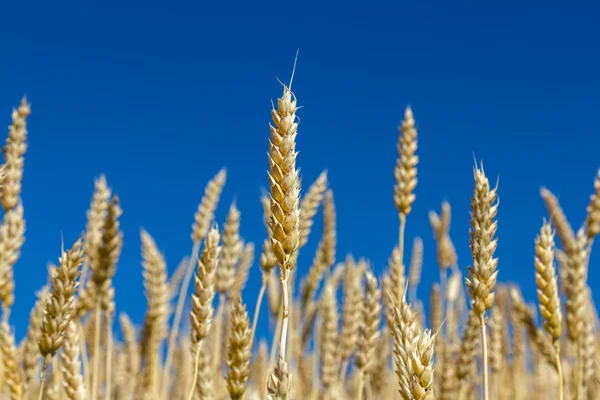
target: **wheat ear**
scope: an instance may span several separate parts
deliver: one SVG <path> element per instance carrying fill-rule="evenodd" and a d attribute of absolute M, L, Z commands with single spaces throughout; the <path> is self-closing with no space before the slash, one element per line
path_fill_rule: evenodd
<path fill-rule="evenodd" d="M 376 349 L 380 334 L 379 327 L 381 320 L 381 291 L 378 287 L 377 280 L 371 271 L 367 270 L 366 274 L 365 293 L 360 309 L 360 320 L 355 361 L 355 364 L 359 371 L 359 384 L 357 393 L 359 400 L 363 400 L 363 388 L 365 384 L 369 385 L 369 375 L 373 369 Z"/>
<path fill-rule="evenodd" d="M 59 267 L 51 271 L 51 286 L 52 290 L 47 297 L 46 307 L 42 327 L 42 335 L 39 342 L 39 349 L 43 359 L 43 363 L 40 381 L 39 399 L 42 398 L 44 383 L 46 375 L 46 370 L 50 361 L 63 344 L 68 326 L 74 313 L 74 296 L 78 285 L 77 280 L 79 276 L 82 262 L 83 253 L 81 247 L 81 240 L 79 238 L 70 250 L 61 254 Z"/>
<path fill-rule="evenodd" d="M 20 203 L 13 208 L 5 212 L 4 219 L 0 228 L 0 299 L 2 300 L 3 320 L 8 321 L 11 308 L 15 297 L 14 293 L 15 287 L 13 269 L 20 256 L 20 250 L 25 240 L 24 234 L 25 232 L 25 221 L 23 218 L 23 205 Z"/>
<path fill-rule="evenodd" d="M 27 147 L 26 139 L 27 135 L 26 119 L 31 114 L 31 109 L 26 97 L 23 97 L 18 108 L 13 110 L 12 117 L 12 121 L 5 144 L 3 148 L 4 161 L 2 187 L 0 198 L 5 213 L 17 206 L 21 193 L 21 188 L 24 166 L 24 157 Z"/>
<path fill-rule="evenodd" d="M 323 199 L 325 190 L 327 189 L 327 171 L 325 170 L 320 174 L 312 185 L 308 189 L 300 204 L 299 225 L 300 234 L 299 239 L 299 248 L 303 247 L 307 242 L 313 223 L 313 219 Z"/>
<path fill-rule="evenodd" d="M 412 371 L 411 360 L 412 344 L 414 339 L 417 335 L 416 317 L 406 300 L 406 295 L 404 294 L 400 297 L 400 301 L 396 306 L 390 293 L 386 294 L 390 298 L 394 319 L 390 333 L 392 337 L 393 343 L 395 370 L 398 380 L 401 397 L 405 400 L 412 400 Z"/>
<path fill-rule="evenodd" d="M 192 348 L 195 354 L 195 363 L 193 380 L 188 397 L 191 400 L 195 392 L 199 371 L 203 373 L 206 368 L 205 362 L 212 365 L 207 358 L 207 351 L 202 354 L 202 342 L 208 335 L 212 320 L 213 314 L 213 303 L 215 292 L 215 276 L 221 250 L 219 245 L 220 235 L 215 225 L 208 234 L 206 240 L 205 245 L 198 263 L 197 273 L 194 280 L 194 292 L 192 296 L 192 310 L 190 314 L 191 328 L 191 338 Z"/>
<path fill-rule="evenodd" d="M 495 286 L 498 273 L 497 268 L 498 261 L 494 256 L 498 240 L 494 237 L 497 226 L 496 216 L 498 205 L 497 201 L 496 188 L 492 189 L 482 167 L 475 167 L 474 175 L 475 179 L 475 186 L 474 193 L 471 203 L 471 219 L 470 244 L 473 260 L 473 266 L 469 268 L 469 277 L 466 281 L 469 293 L 472 299 L 473 308 L 480 320 L 482 345 L 484 400 L 489 400 L 488 366 L 487 345 L 485 317 L 485 312 L 492 307 L 495 297 L 493 290 Z"/>
<path fill-rule="evenodd" d="M 123 350 L 126 362 L 125 370 L 127 382 L 126 393 L 129 399 L 132 395 L 131 391 L 136 387 L 140 368 L 140 357 L 141 353 L 137 339 L 137 334 L 136 330 L 127 314 L 122 313 L 119 317 L 119 321 L 121 328 L 124 344 Z"/>
<path fill-rule="evenodd" d="M 267 400 L 289 400 L 290 386 L 291 386 L 289 370 L 286 362 L 280 355 L 277 359 L 273 372 L 269 375 L 267 383 Z"/>
<path fill-rule="evenodd" d="M 145 361 L 145 366 L 142 378 L 144 389 L 153 394 L 158 392 L 160 361 L 159 351 L 162 340 L 166 337 L 169 302 L 170 295 L 167 280 L 167 272 L 166 263 L 153 238 L 147 231 L 140 230 L 143 273 L 145 293 L 147 301 L 147 308 L 144 320 L 144 330 L 142 334 L 143 339 L 141 351 Z"/>
<path fill-rule="evenodd" d="M 363 295 L 361 288 L 363 274 L 355 264 L 351 261 L 345 264 L 343 288 L 342 324 L 341 328 L 340 344 L 340 357 L 341 361 L 340 376 L 340 381 L 342 384 L 345 382 L 349 360 L 355 350 L 361 314 L 361 306 Z"/>
<path fill-rule="evenodd" d="M 552 223 L 556 228 L 557 235 L 561 242 L 563 248 L 567 251 L 572 247 L 575 240 L 575 234 L 564 213 L 556 197 L 546 188 L 540 188 L 540 194 L 545 204 Z"/>
<path fill-rule="evenodd" d="M 600 233 L 600 171 L 599 169 L 594 181 L 594 193 L 590 196 L 590 200 L 589 204 L 587 208 L 586 229 L 588 240 L 589 246 L 595 237 Z"/>
<path fill-rule="evenodd" d="M 223 225 L 222 244 L 222 250 L 219 265 L 216 272 L 216 288 L 220 294 L 225 295 L 233 285 L 235 278 L 235 267 L 239 260 L 243 249 L 243 244 L 239 237 L 240 219 L 240 213 L 235 204 L 236 203 L 232 203 L 227 215 L 225 224 Z"/>
<path fill-rule="evenodd" d="M 7 322 L 3 321 L 0 328 L 0 347 L 4 371 L 3 371 L 5 382 L 8 387 L 8 393 L 10 400 L 23 400 L 23 390 L 22 381 L 18 365 L 17 352 L 15 344 L 14 336 L 11 332 Z"/>
<path fill-rule="evenodd" d="M 411 387 L 413 395 L 415 400 L 434 400 L 435 398 L 433 389 L 434 377 L 433 364 L 434 346 L 436 335 L 431 333 L 430 329 L 425 329 L 422 333 L 415 337 L 412 346 L 412 351 L 410 356 L 413 375 Z"/>
<path fill-rule="evenodd" d="M 554 234 L 549 223 L 544 223 L 541 229 L 540 233 L 535 242 L 535 257 L 534 261 L 539 309 L 543 319 L 543 326 L 552 339 L 556 352 L 556 365 L 559 377 L 559 399 L 562 400 L 563 396 L 563 383 L 562 368 L 560 358 L 560 340 L 562 328 L 562 316 L 558 291 L 558 287 L 555 267 L 554 262 Z"/>
<path fill-rule="evenodd" d="M 422 270 L 423 258 L 423 243 L 421 237 L 416 237 L 413 242 L 413 245 L 411 255 L 409 274 L 410 296 L 411 302 L 416 303 L 417 299 L 417 289 L 419 282 L 420 284 Z"/>
<path fill-rule="evenodd" d="M 102 240 L 102 232 L 107 215 L 111 195 L 111 191 L 107 184 L 105 176 L 101 175 L 94 183 L 94 191 L 89 209 L 87 212 L 87 218 L 86 229 L 83 246 L 85 257 L 83 263 L 81 277 L 80 281 L 82 285 L 85 285 L 91 261 L 96 255 Z"/>
<path fill-rule="evenodd" d="M 85 400 L 85 390 L 81 371 L 79 335 L 79 330 L 78 323 L 72 320 L 68 325 L 66 333 L 66 339 L 64 344 L 64 348 L 61 359 L 61 369 L 64 377 L 63 384 L 68 400 Z"/>
<path fill-rule="evenodd" d="M 245 306 L 242 302 L 241 297 L 232 299 L 231 324 L 231 333 L 229 337 L 227 364 L 229 369 L 226 378 L 228 391 L 232 400 L 238 400 L 243 399 L 250 371 L 251 341 L 251 332 L 249 326 L 249 321 Z"/>
<path fill-rule="evenodd" d="M 321 364 L 321 378 L 324 390 L 326 396 L 338 382 L 340 365 L 338 335 L 338 314 L 337 305 L 334 288 L 328 283 L 325 288 L 321 303 L 321 315 L 323 320 L 323 324 L 321 328 L 320 344 Z"/>
<path fill-rule="evenodd" d="M 296 100 L 292 93 L 290 87 L 284 85 L 282 97 L 277 100 L 277 109 L 273 108 L 271 113 L 274 125 L 270 125 L 270 136 L 268 157 L 269 161 L 269 171 L 271 210 L 271 218 L 270 222 L 272 234 L 271 241 L 272 248 L 280 268 L 280 276 L 282 291 L 282 318 L 279 348 L 280 359 L 286 360 L 286 353 L 287 335 L 289 320 L 289 292 L 288 279 L 296 264 L 297 252 L 299 245 L 299 207 L 300 185 L 296 163 L 297 154 L 295 141 L 297 133 L 298 123 L 296 115 L 297 107 Z"/>
<path fill-rule="evenodd" d="M 21 353 L 22 363 L 22 370 L 24 394 L 27 395 L 29 390 L 30 385 L 38 373 L 39 369 L 39 347 L 38 343 L 42 333 L 42 326 L 48 293 L 49 289 L 46 285 L 37 295 L 37 300 L 30 314 L 30 320 L 26 336 L 22 345 Z"/>

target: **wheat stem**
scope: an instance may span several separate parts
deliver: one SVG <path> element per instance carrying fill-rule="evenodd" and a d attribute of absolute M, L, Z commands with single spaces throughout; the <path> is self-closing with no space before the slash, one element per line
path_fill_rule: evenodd
<path fill-rule="evenodd" d="M 486 328 L 485 319 L 483 314 L 479 314 L 480 326 L 481 331 L 482 349 L 483 374 L 483 388 L 484 400 L 489 400 L 489 388 L 488 365 L 488 354 L 487 345 Z"/>
<path fill-rule="evenodd" d="M 285 269 L 282 269 L 281 277 L 282 291 L 282 305 L 281 328 L 281 334 L 279 340 L 279 356 L 285 360 L 287 340 L 288 327 L 289 321 L 289 288 L 288 286 L 289 270 Z"/>
<path fill-rule="evenodd" d="M 357 392 L 358 396 L 357 400 L 363 400 L 364 384 L 364 373 L 363 369 L 360 369 L 358 373 L 358 377 Z"/>
<path fill-rule="evenodd" d="M 48 365 L 50 363 L 48 363 L 52 356 L 48 355 L 44 357 L 43 362 L 40 378 L 40 385 L 39 389 L 38 400 L 42 400 L 43 398 L 46 376 Z"/>
<path fill-rule="evenodd" d="M 281 307 L 280 305 L 279 310 L 277 317 L 276 327 L 275 327 L 273 340 L 271 348 L 269 361 L 269 365 L 273 365 L 275 360 L 277 345 L 279 342 L 281 333 L 282 319 L 283 321 L 282 314 L 282 305 Z"/>
<path fill-rule="evenodd" d="M 107 338 L 106 361 L 106 376 L 105 397 L 104 395 L 105 400 L 110 400 L 112 397 L 111 393 L 112 387 L 111 389 L 112 381 L 111 383 L 112 373 L 112 348 L 113 344 L 112 325 L 112 319 L 109 312 L 106 314 L 107 324 Z"/>
<path fill-rule="evenodd" d="M 86 342 L 85 335 L 81 329 L 83 329 L 78 325 L 79 333 L 79 343 L 82 361 L 83 367 L 83 374 L 85 383 L 85 387 L 89 390 L 90 386 L 90 366 L 87 348 L 86 347 Z"/>
<path fill-rule="evenodd" d="M 398 246 L 400 263 L 404 266 L 404 246 L 405 236 L 406 214 L 400 214 L 399 219 L 400 219 L 399 232 L 399 248 Z M 398 286 L 396 289 L 397 293 L 397 297 L 398 299 L 402 297 L 405 289 L 402 280 L 398 280 L 398 283 L 403 284 Z"/>
<path fill-rule="evenodd" d="M 257 299 L 255 307 L 252 326 L 250 343 L 250 347 L 252 347 L 253 342 L 256 335 L 255 334 L 259 316 L 262 302 L 266 289 L 268 283 L 268 279 L 263 275 L 262 283 Z"/>
<path fill-rule="evenodd" d="M 556 355 L 556 367 L 558 375 L 558 380 L 559 400 L 563 400 L 564 396 L 564 388 L 563 375 L 561 362 L 560 355 L 560 354 L 557 350 Z"/>
<path fill-rule="evenodd" d="M 196 344 L 197 348 L 195 353 L 194 366 L 194 372 L 192 380 L 192 384 L 189 392 L 188 399 L 189 400 L 193 400 L 193 396 L 195 392 L 195 388 L 197 381 L 198 371 L 199 361 L 199 357 L 201 349 L 202 342 L 201 341 Z"/>
<path fill-rule="evenodd" d="M 97 399 L 97 395 L 99 379 L 100 363 L 100 339 L 101 317 L 101 303 L 99 298 L 96 303 L 96 307 L 94 313 L 95 322 L 94 337 L 93 371 L 92 374 L 91 399 Z"/>

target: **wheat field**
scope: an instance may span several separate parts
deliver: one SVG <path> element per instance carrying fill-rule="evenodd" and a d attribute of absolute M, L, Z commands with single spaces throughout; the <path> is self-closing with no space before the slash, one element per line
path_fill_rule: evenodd
<path fill-rule="evenodd" d="M 576 231 L 566 218 L 556 197 L 545 187 L 540 192 L 548 213 L 531 248 L 530 274 L 535 277 L 538 298 L 525 301 L 517 285 L 504 284 L 495 252 L 499 187 L 492 185 L 480 163 L 474 164 L 469 239 L 472 258 L 469 266 L 460 268 L 450 232 L 451 206 L 445 202 L 429 216 L 439 270 L 422 271 L 423 246 L 421 239 L 404 237 L 418 189 L 418 127 L 410 107 L 405 110 L 397 141 L 398 155 L 394 169 L 395 187 L 391 195 L 398 212 L 398 236 L 384 273 L 376 274 L 368 260 L 336 255 L 336 216 L 334 196 L 325 170 L 312 184 L 301 187 L 296 144 L 299 105 L 289 83 L 271 109 L 272 125 L 263 138 L 268 155 L 263 166 L 268 190 L 261 199 L 264 213 L 264 242 L 247 244 L 240 235 L 240 211 L 232 203 L 223 222 L 214 218 L 227 177 L 224 168 L 208 183 L 193 220 L 189 255 L 170 276 L 160 247 L 148 232 L 141 230 L 141 271 L 147 304 L 143 321 L 136 325 L 124 312 L 116 316 L 113 284 L 123 243 L 120 200 L 103 175 L 96 178 L 84 232 L 74 243 L 65 243 L 55 264 L 49 268 L 48 285 L 38 293 L 25 338 L 17 344 L 9 316 L 15 299 L 13 274 L 25 239 L 24 208 L 20 198 L 27 146 L 27 119 L 32 111 L 25 97 L 14 111 L 3 151 L 0 200 L 4 211 L 0 232 L 0 299 L 2 303 L 0 386 L 5 399 L 135 399 L 164 400 L 261 399 L 280 400 L 355 399 L 454 400 L 597 399 L 600 376 L 597 314 L 587 282 L 588 262 L 595 236 L 600 232 L 600 174 L 594 179 L 585 222 Z M 309 240 L 319 244 L 306 277 L 297 275 L 297 255 Z M 439 282 L 430 287 L 429 310 L 417 296 L 417 287 L 423 274 L 439 274 Z M 261 287 L 257 298 L 241 298 L 248 279 Z M 321 209 L 323 225 L 321 237 L 312 237 L 313 220 Z M 271 327 L 269 338 L 255 336 L 258 324 Z"/>

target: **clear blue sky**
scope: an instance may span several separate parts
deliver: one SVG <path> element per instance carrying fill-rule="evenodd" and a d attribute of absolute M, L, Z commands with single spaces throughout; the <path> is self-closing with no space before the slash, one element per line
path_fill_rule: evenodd
<path fill-rule="evenodd" d="M 597 5 L 527 6 L 522 2 L 506 2 L 499 6 L 466 1 L 455 7 L 425 2 L 354 3 L 350 2 L 132 2 L 96 1 L 74 2 L 9 1 L 0 7 L 0 116 L 7 127 L 12 108 L 25 92 L 33 105 L 23 193 L 28 235 L 16 270 L 17 298 L 11 321 L 22 336 L 35 292 L 46 281 L 46 263 L 58 259 L 62 234 L 70 244 L 83 229 L 95 178 L 103 172 L 122 201 L 125 245 L 115 280 L 118 311 L 126 309 L 138 323 L 145 307 L 141 276 L 138 230 L 143 226 L 156 238 L 172 270 L 191 247 L 189 227 L 206 183 L 223 165 L 230 174 L 217 217 L 220 223 L 234 196 L 242 213 L 242 235 L 259 246 L 264 236 L 259 193 L 266 183 L 268 127 L 271 101 L 282 93 L 277 78 L 288 81 L 296 48 L 301 48 L 294 88 L 303 109 L 299 112 L 298 161 L 306 185 L 328 167 L 338 210 L 338 260 L 348 252 L 370 258 L 377 272 L 382 270 L 397 239 L 397 214 L 392 200 L 397 131 L 405 106 L 411 103 L 419 129 L 419 180 L 416 203 L 407 225 L 408 242 L 417 234 L 424 238 L 425 260 L 421 298 L 438 273 L 427 213 L 446 199 L 453 205 L 452 233 L 463 272 L 471 259 L 468 244 L 468 208 L 473 185 L 473 155 L 482 160 L 491 181 L 500 175 L 499 245 L 500 279 L 520 282 L 528 299 L 534 299 L 533 240 L 546 214 L 538 191 L 543 184 L 559 195 L 568 216 L 577 227 L 583 220 L 595 173 L 599 167 L 600 125 L 600 10 Z M 260 279 L 257 267 L 251 273 L 245 301 L 253 305 Z M 300 274 L 307 272 L 319 231 L 300 256 Z M 600 275 L 591 267 L 590 282 L 593 290 Z"/>

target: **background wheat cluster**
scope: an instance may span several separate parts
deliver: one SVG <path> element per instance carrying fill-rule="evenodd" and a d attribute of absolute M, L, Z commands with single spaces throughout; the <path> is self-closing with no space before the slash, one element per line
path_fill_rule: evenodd
<path fill-rule="evenodd" d="M 265 241 L 255 246 L 239 237 L 241 214 L 232 202 L 225 221 L 214 221 L 227 172 L 221 169 L 207 185 L 195 215 L 191 235 L 191 253 L 169 277 L 161 249 L 148 232 L 141 230 L 142 277 L 148 302 L 144 318 L 138 327 L 124 313 L 116 316 L 113 285 L 123 241 L 119 220 L 122 212 L 118 199 L 104 176 L 97 177 L 83 235 L 57 250 L 57 264 L 48 266 L 48 285 L 38 292 L 26 336 L 17 344 L 9 320 L 14 298 L 14 272 L 26 234 L 21 190 L 30 107 L 25 98 L 15 110 L 3 150 L 0 198 L 4 214 L 0 230 L 0 296 L 3 317 L 0 328 L 1 384 L 3 399 L 206 399 L 403 399 L 407 400 L 458 399 L 597 399 L 599 382 L 597 314 L 587 282 L 588 263 L 595 236 L 600 232 L 600 175 L 596 178 L 584 223 L 575 231 L 565 217 L 556 197 L 547 189 L 540 190 L 549 216 L 540 219 L 540 230 L 531 249 L 532 260 L 529 272 L 537 283 L 537 301 L 526 302 L 516 285 L 498 283 L 499 263 L 495 257 L 498 202 L 497 186 L 487 178 L 482 164 L 475 164 L 469 233 L 472 261 L 466 269 L 459 268 L 450 230 L 451 208 L 447 202 L 429 215 L 439 269 L 439 282 L 431 287 L 428 311 L 416 295 L 421 273 L 438 275 L 438 271 L 422 270 L 423 245 L 421 239 L 404 237 L 417 187 L 417 129 L 411 108 L 407 108 L 400 126 L 393 198 L 399 217 L 398 243 L 391 253 L 386 271 L 377 275 L 367 259 L 336 255 L 336 215 L 334 197 L 325 171 L 310 185 L 301 185 L 297 159 L 298 107 L 290 80 L 271 110 L 272 125 L 265 137 L 268 192 L 263 195 Z M 319 242 L 306 276 L 297 275 L 297 255 L 309 240 Z M 241 298 L 247 279 L 261 283 L 258 299 Z M 323 224 L 321 238 L 310 237 L 313 220 L 321 208 Z M 258 324 L 269 325 L 273 335 L 265 338 L 255 336 Z M 122 340 L 115 338 L 113 329 L 120 329 Z"/>

